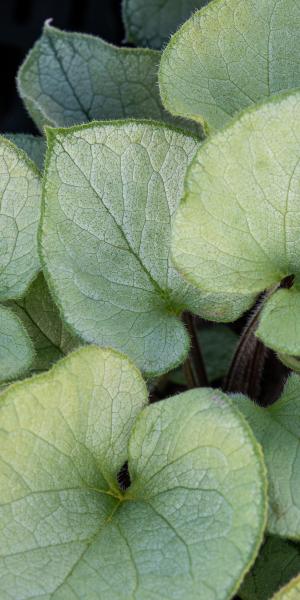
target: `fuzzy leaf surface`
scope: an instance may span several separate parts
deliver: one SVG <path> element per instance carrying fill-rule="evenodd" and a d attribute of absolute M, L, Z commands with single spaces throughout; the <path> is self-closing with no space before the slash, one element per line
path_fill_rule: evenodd
<path fill-rule="evenodd" d="M 171 39 L 162 56 L 159 75 L 161 95 L 165 106 L 171 113 L 204 122 L 213 129 L 222 127 L 237 113 L 249 106 L 280 92 L 300 87 L 300 4 L 294 0 L 215 0 L 191 17 Z"/>
<path fill-rule="evenodd" d="M 11 141 L 17 146 L 26 152 L 31 160 L 33 161 L 41 172 L 43 171 L 44 159 L 46 148 L 45 139 L 42 137 L 29 134 L 11 133 L 6 133 L 5 137 Z"/>
<path fill-rule="evenodd" d="M 39 173 L 33 162 L 29 160 L 26 154 L 5 138 L 1 136 L 0 141 L 0 302 L 23 295 L 31 281 L 39 270 L 39 262 L 37 248 L 37 233 L 40 216 L 41 186 Z"/>
<path fill-rule="evenodd" d="M 297 374 L 292 374 L 287 382 L 281 398 L 274 404 L 267 408 L 261 408 L 244 396 L 238 395 L 234 398 L 236 405 L 247 419 L 256 437 L 262 446 L 267 467 L 269 482 L 269 511 L 268 530 L 273 534 L 296 540 L 300 540 L 300 496 L 298 492 L 300 485 L 300 418 L 299 414 L 300 378 Z"/>
<path fill-rule="evenodd" d="M 214 292 L 259 293 L 274 286 L 274 291 L 285 277 L 295 275 L 295 281 L 291 290 L 277 290 L 266 304 L 259 334 L 267 345 L 281 352 L 289 354 L 300 354 L 300 332 L 295 319 L 299 304 L 300 244 L 299 230 L 300 224 L 300 169 L 299 154 L 300 132 L 300 93 L 294 93 L 277 97 L 255 109 L 247 110 L 242 116 L 206 141 L 199 149 L 188 172 L 185 187 L 185 197 L 176 216 L 173 235 L 173 258 L 178 270 L 193 284 L 204 290 Z"/>
<path fill-rule="evenodd" d="M 12 386 L 1 396 L 0 420 L 1 424 L 1 549 L 0 578 L 2 595 L 28 600 L 33 597 L 55 600 L 127 600 L 131 598 L 137 600 L 198 600 L 199 596 L 209 600 L 229 600 L 252 562 L 260 544 L 265 521 L 265 472 L 260 450 L 249 428 L 223 393 L 210 390 L 195 390 L 146 408 L 136 420 L 146 401 L 146 388 L 140 375 L 127 359 L 117 353 L 90 346 L 75 352 L 59 363 L 48 373 Z M 132 484 L 125 492 L 117 485 L 117 473 L 127 458 Z"/>
<path fill-rule="evenodd" d="M 122 8 L 127 40 L 138 46 L 144 46 L 159 49 L 169 40 L 170 34 L 174 33 L 183 22 L 190 17 L 192 11 L 207 4 L 209 0 L 149 0 L 146 2 L 143 0 L 123 0 Z"/>
<path fill-rule="evenodd" d="M 87 341 L 101 345 L 115 347 L 131 357 L 147 375 L 156 375 L 167 371 L 184 360 L 189 344 L 188 337 L 179 315 L 185 309 L 216 320 L 230 318 L 249 306 L 249 298 L 207 294 L 201 295 L 178 275 L 170 261 L 170 242 L 172 221 L 182 193 L 185 170 L 197 148 L 198 141 L 173 129 L 146 122 L 103 122 L 68 129 L 49 131 L 49 152 L 46 171 L 44 211 L 41 233 L 41 248 L 50 290 L 62 310 L 65 319 L 78 335 Z"/>
<path fill-rule="evenodd" d="M 29 113 L 42 132 L 45 125 L 58 126 L 68 126 L 98 119 L 145 118 L 174 123 L 174 119 L 164 108 L 160 99 L 157 76 L 160 53 L 154 50 L 146 49 L 119 48 L 91 35 L 60 31 L 46 23 L 42 35 L 28 55 L 19 71 L 17 80 L 19 92 Z M 184 126 L 202 135 L 202 128 L 184 121 Z"/>
<path fill-rule="evenodd" d="M 34 357 L 34 350 L 31 340 L 20 319 L 8 308 L 0 305 L 0 383 L 16 378 L 26 372 L 32 364 Z"/>
<path fill-rule="evenodd" d="M 253 567 L 247 575 L 238 592 L 238 595 L 241 600 L 270 600 L 271 596 L 291 579 L 297 575 L 300 571 L 300 546 L 292 542 L 273 536 L 268 536 L 260 550 L 259 554 Z"/>

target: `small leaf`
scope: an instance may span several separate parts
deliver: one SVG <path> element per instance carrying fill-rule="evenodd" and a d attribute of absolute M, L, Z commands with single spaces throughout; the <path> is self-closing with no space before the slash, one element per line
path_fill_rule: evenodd
<path fill-rule="evenodd" d="M 222 393 L 210 390 L 194 390 L 146 408 L 131 427 L 146 401 L 146 389 L 140 376 L 126 358 L 109 350 L 87 347 L 70 355 L 46 374 L 12 386 L 1 396 L 0 422 L 1 448 L 1 592 L 6 596 L 28 600 L 33 597 L 50 597 L 54 600 L 89 600 L 102 597 L 106 600 L 148 600 L 152 597 L 171 600 L 227 600 L 232 597 L 241 579 L 253 560 L 261 541 L 266 515 L 265 473 L 260 450 L 245 422 Z M 117 473 L 127 457 L 132 484 L 125 492 L 117 486 Z"/>
<path fill-rule="evenodd" d="M 61 309 L 66 321 L 80 337 L 91 343 L 114 347 L 129 355 L 146 374 L 151 376 L 166 372 L 183 361 L 188 351 L 189 339 L 180 318 L 181 312 L 186 309 L 217 320 L 235 317 L 249 306 L 249 297 L 202 295 L 180 278 L 170 262 L 170 241 L 172 220 L 182 194 L 184 173 L 197 147 L 198 141 L 173 129 L 146 122 L 138 122 L 96 123 L 64 130 L 48 130 L 49 146 L 45 185 L 45 205 L 41 234 L 41 248 L 50 290 Z"/>
<path fill-rule="evenodd" d="M 31 160 L 34 162 L 40 171 L 43 171 L 44 159 L 46 148 L 45 139 L 40 136 L 35 136 L 30 134 L 8 133 L 4 136 L 11 141 L 17 146 L 26 152 Z"/>
<path fill-rule="evenodd" d="M 173 236 L 173 257 L 178 270 L 193 284 L 206 291 L 215 292 L 258 293 L 270 288 L 276 289 L 284 277 L 295 275 L 295 286 L 289 290 L 278 290 L 266 305 L 262 327 L 259 334 L 265 343 L 278 351 L 292 354 L 300 353 L 300 331 L 294 327 L 294 315 L 298 310 L 298 295 L 300 255 L 300 238 L 298 232 L 300 221 L 300 171 L 299 154 L 300 132 L 300 93 L 294 93 L 277 97 L 263 105 L 247 111 L 233 123 L 201 145 L 187 174 L 185 197 L 177 214 Z M 283 330 L 283 298 L 288 298 L 288 312 L 285 306 L 284 323 L 294 330 L 292 335 Z"/>
<path fill-rule="evenodd" d="M 290 581 L 288 585 L 281 589 L 273 598 L 273 600 L 298 600 L 300 595 L 300 575 L 291 581 Z"/>
<path fill-rule="evenodd" d="M 296 372 L 300 372 L 300 356 L 293 356 L 279 353 L 278 356 L 282 363 L 290 369 Z"/>
<path fill-rule="evenodd" d="M 300 540 L 300 496 L 298 492 L 300 484 L 300 406 L 299 402 L 300 392 L 300 377 L 294 374 L 287 381 L 281 399 L 268 408 L 262 408 L 256 405 L 244 396 L 238 395 L 234 397 L 236 405 L 247 419 L 256 437 L 261 444 L 263 448 L 269 479 L 269 494 L 270 500 L 268 528 L 270 533 L 293 539 Z"/>
<path fill-rule="evenodd" d="M 292 542 L 281 539 L 277 537 L 269 536 L 261 548 L 252 570 L 247 574 L 243 583 L 237 594 L 241 600 L 270 600 L 271 596 L 280 588 L 288 582 L 289 580 L 300 572 L 300 547 Z"/>
<path fill-rule="evenodd" d="M 280 289 L 270 298 L 264 307 L 261 314 L 259 326 L 256 332 L 257 337 L 269 347 L 282 354 L 295 355 L 300 355 L 300 334 L 298 328 L 300 309 L 300 289 L 294 287 L 290 289 Z"/>
<path fill-rule="evenodd" d="M 47 370 L 55 362 L 76 347 L 80 345 L 80 340 L 70 333 L 63 324 L 57 307 L 54 303 L 51 297 L 43 275 L 40 273 L 37 278 L 31 285 L 23 299 L 9 302 L 8 304 L 21 320 L 30 336 L 33 342 L 36 355 L 31 367 L 32 371 Z"/>
<path fill-rule="evenodd" d="M 297 57 L 300 53 L 300 4 L 294 0 L 285 0 L 281 3 L 276 0 L 216 0 L 192 16 L 172 38 L 162 56 L 159 74 L 159 80 L 162 99 L 165 106 L 172 114 L 207 123 L 213 128 L 220 128 L 238 112 L 281 91 L 300 87 L 300 62 Z"/>
<path fill-rule="evenodd" d="M 159 52 L 147 49 L 119 48 L 107 43 L 103 40 L 90 35 L 60 31 L 46 23 L 41 37 L 30 52 L 19 71 L 17 80 L 19 93 L 28 111 L 42 132 L 45 125 L 60 126 L 68 126 L 97 119 L 146 118 L 174 122 L 174 118 L 163 108 L 158 90 L 157 73 L 160 56 Z M 191 123 L 190 128 L 202 136 L 202 128 Z M 189 123 L 184 120 L 184 126 L 189 129 Z M 177 124 L 182 122 L 176 118 Z"/>
<path fill-rule="evenodd" d="M 39 262 L 37 248 L 37 233 L 40 215 L 40 208 L 41 186 L 39 173 L 33 162 L 27 158 L 26 154 L 7 139 L 1 136 L 0 141 L 0 302 L 22 296 L 39 269 Z"/>
<path fill-rule="evenodd" d="M 0 383 L 8 381 L 24 374 L 29 369 L 34 358 L 34 353 L 33 346 L 29 337 L 19 318 L 9 309 L 0 305 Z"/>
<path fill-rule="evenodd" d="M 159 49 L 168 41 L 170 34 L 174 32 L 185 20 L 189 18 L 193 10 L 201 7 L 208 3 L 209 0 L 146 0 L 123 0 L 123 18 L 125 25 L 127 40 L 139 46 L 148 46 Z"/>

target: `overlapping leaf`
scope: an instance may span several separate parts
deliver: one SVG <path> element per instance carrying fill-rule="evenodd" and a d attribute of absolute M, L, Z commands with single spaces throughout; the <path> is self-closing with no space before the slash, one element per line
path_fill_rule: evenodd
<path fill-rule="evenodd" d="M 29 134 L 12 133 L 8 133 L 4 136 L 11 141 L 17 146 L 26 152 L 29 157 L 36 165 L 40 171 L 44 171 L 43 170 L 44 157 L 46 149 L 45 139 L 42 137 Z"/>
<path fill-rule="evenodd" d="M 300 331 L 298 325 L 300 245 L 299 229 L 300 219 L 300 152 L 300 93 L 294 93 L 277 97 L 255 109 L 246 111 L 241 117 L 222 131 L 213 136 L 199 148 L 187 176 L 185 198 L 180 207 L 175 224 L 173 251 L 175 263 L 180 271 L 188 280 L 202 289 L 213 292 L 233 291 L 241 293 L 258 292 L 278 287 L 287 277 L 295 278 L 292 288 L 277 291 L 265 306 L 258 334 L 268 346 L 285 354 L 300 354 Z"/>
<path fill-rule="evenodd" d="M 114 352 L 89 346 L 70 355 L 46 374 L 12 386 L 1 397 L 0 416 L 1 456 L 0 464 L 1 532 L 0 584 L 3 597 L 17 597 L 27 600 L 33 597 L 75 600 L 118 600 L 155 598 L 173 600 L 227 600 L 231 597 L 254 558 L 261 540 L 265 519 L 265 473 L 260 450 L 244 421 L 221 392 L 196 390 L 149 407 L 135 420 L 146 401 L 146 390 L 140 375 L 126 358 Z M 125 491 L 119 489 L 116 474 L 127 458 L 132 485 Z"/>
<path fill-rule="evenodd" d="M 31 340 L 20 319 L 9 309 L 0 305 L 0 381 L 1 383 L 15 378 L 29 369 L 34 357 L 34 350 Z"/>
<path fill-rule="evenodd" d="M 238 0 L 216 0 L 190 18 L 172 38 L 162 57 L 159 76 L 161 94 L 165 107 L 174 114 L 206 122 L 213 128 L 221 127 L 238 112 L 245 108 L 281 91 L 300 87 L 300 4 L 294 0 Z"/>
<path fill-rule="evenodd" d="M 294 578 L 291 582 L 276 594 L 273 598 L 273 600 L 298 600 L 298 599 L 300 595 L 300 576 Z"/>
<path fill-rule="evenodd" d="M 35 351 L 35 356 L 30 369 L 34 371 L 46 370 L 55 362 L 76 347 L 83 343 L 68 331 L 62 322 L 58 309 L 51 297 L 43 275 L 39 274 L 28 290 L 24 298 L 8 303 L 13 312 L 20 318 L 34 345 Z"/>
<path fill-rule="evenodd" d="M 268 408 L 261 408 L 243 396 L 236 396 L 236 405 L 246 417 L 256 437 L 263 447 L 269 478 L 269 495 L 270 499 L 268 528 L 271 533 L 293 539 L 300 540 L 300 496 L 298 492 L 300 485 L 300 406 L 299 402 L 300 394 L 300 377 L 294 373 L 288 380 L 280 400 Z"/>
<path fill-rule="evenodd" d="M 41 38 L 35 45 L 20 68 L 18 76 L 18 89 L 27 109 L 41 131 L 45 125 L 68 126 L 97 119 L 140 118 L 154 119 L 171 122 L 175 119 L 163 108 L 160 98 L 157 81 L 157 73 L 160 53 L 154 50 L 144 49 L 119 48 L 107 43 L 103 40 L 90 35 L 60 31 L 46 23 Z M 183 125 L 202 135 L 202 129 L 185 121 Z"/>
<path fill-rule="evenodd" d="M 22 296 L 39 269 L 39 262 L 37 248 L 37 232 L 40 215 L 41 185 L 38 171 L 33 163 L 28 159 L 26 154 L 5 138 L 1 136 L 0 141 L 0 301 L 4 301 Z M 29 337 L 17 316 L 8 309 L 0 305 L 0 380 L 5 381 L 13 378 L 27 371 L 34 356 L 32 344 Z"/>
<path fill-rule="evenodd" d="M 0 141 L 0 301 L 19 297 L 23 294 L 40 267 L 37 250 L 37 232 L 40 214 L 40 198 L 41 192 L 40 177 L 34 165 L 27 157 L 25 153 L 18 149 L 9 141 L 2 137 Z"/>
<path fill-rule="evenodd" d="M 269 536 L 261 548 L 259 554 L 253 567 L 250 572 L 246 575 L 244 582 L 238 592 L 238 597 L 242 600 L 270 600 L 271 596 L 291 579 L 297 575 L 300 571 L 300 547 L 299 545 L 275 536 Z"/>
<path fill-rule="evenodd" d="M 168 41 L 170 35 L 191 15 L 192 11 L 207 4 L 209 0 L 149 0 L 146 2 L 143 0 L 123 0 L 123 18 L 127 36 L 127 40 L 141 46 L 148 46 L 159 49 Z"/>
<path fill-rule="evenodd" d="M 150 376 L 165 372 L 184 360 L 189 344 L 188 336 L 179 317 L 183 310 L 189 310 L 215 320 L 231 320 L 248 307 L 253 297 L 202 295 L 180 278 L 170 262 L 170 240 L 172 220 L 182 193 L 185 170 L 197 148 L 198 141 L 173 129 L 152 123 L 120 122 L 107 124 L 103 122 L 69 129 L 48 131 L 49 151 L 45 185 L 45 206 L 41 234 L 42 253 L 50 288 L 67 321 L 78 335 L 87 341 L 118 348 L 128 355 Z"/>

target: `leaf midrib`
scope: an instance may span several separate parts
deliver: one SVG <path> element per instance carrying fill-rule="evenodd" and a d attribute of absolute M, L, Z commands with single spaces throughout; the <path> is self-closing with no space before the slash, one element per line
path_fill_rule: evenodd
<path fill-rule="evenodd" d="M 77 163 L 65 147 L 62 142 L 58 137 L 57 140 L 61 146 L 63 150 L 69 157 L 76 166 L 87 182 L 93 192 L 100 201 L 107 212 L 112 219 L 115 226 L 118 230 L 126 244 L 130 252 L 138 262 L 141 268 L 148 278 L 152 286 L 159 296 L 163 302 L 164 306 L 167 310 L 170 299 L 170 296 L 168 291 L 162 288 L 152 276 L 150 272 L 147 268 L 142 261 L 140 257 L 134 250 L 131 245 L 122 228 L 117 221 L 115 217 L 98 192 L 79 164 Z"/>

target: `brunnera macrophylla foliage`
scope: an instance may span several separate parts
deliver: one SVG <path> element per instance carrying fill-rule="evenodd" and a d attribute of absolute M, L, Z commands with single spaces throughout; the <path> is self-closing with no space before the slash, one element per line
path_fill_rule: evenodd
<path fill-rule="evenodd" d="M 16 299 L 22 296 L 38 272 L 39 266 L 37 235 L 41 209 L 41 179 L 39 171 L 25 153 L 4 137 L 0 137 L 0 303 L 0 368 L 0 381 L 10 380 L 16 378 L 29 368 L 33 360 L 34 350 L 32 342 L 26 330 L 17 315 L 7 307 L 2 306 L 5 301 Z"/>
<path fill-rule="evenodd" d="M 33 597 L 105 599 L 109 600 L 163 598 L 182 600 L 224 600 L 232 596 L 253 560 L 262 539 L 266 515 L 266 475 L 261 450 L 246 422 L 226 395 L 219 391 L 206 389 L 193 390 L 147 407 L 147 391 L 141 375 L 127 358 L 114 351 L 89 346 L 76 351 L 55 365 L 49 372 L 10 386 L 1 397 L 0 414 L 1 455 L 0 459 L 1 569 L 1 597 L 17 597 L 25 600 Z M 124 492 L 118 484 L 117 474 L 127 459 L 131 483 Z"/>
<path fill-rule="evenodd" d="M 205 125 L 205 129 L 217 129 L 223 126 L 242 110 L 280 92 L 300 87 L 300 26 L 300 3 L 294 0 L 214 0 L 205 7 L 191 16 L 171 39 L 163 53 L 159 71 L 159 81 L 162 100 L 165 106 L 172 114 L 194 120 Z"/>
<path fill-rule="evenodd" d="M 17 82 L 19 92 L 29 113 L 38 127 L 42 132 L 46 124 L 57 127 L 71 125 L 99 119 L 145 118 L 181 125 L 202 137 L 202 127 L 186 120 L 175 118 L 163 107 L 159 92 L 157 74 L 160 57 L 160 52 L 146 48 L 121 48 L 114 46 L 95 36 L 61 31 L 46 22 L 41 37 L 30 52 L 19 70 Z"/>
<path fill-rule="evenodd" d="M 153 0 L 146 2 L 143 0 L 122 0 L 122 9 L 127 41 L 133 43 L 138 46 L 143 46 L 161 49 L 164 44 L 169 40 L 170 35 L 176 31 L 180 25 L 190 17 L 191 13 L 207 4 L 210 0 Z"/>
<path fill-rule="evenodd" d="M 48 148 L 44 184 L 44 203 L 40 235 L 41 256 L 47 281 L 65 320 L 79 336 L 88 342 L 117 348 L 131 357 L 148 377 L 166 372 L 183 361 L 189 349 L 189 337 L 179 316 L 185 309 L 211 320 L 233 320 L 253 302 L 253 295 L 243 296 L 201 294 L 178 275 L 170 260 L 170 245 L 172 222 L 183 191 L 183 181 L 186 169 L 198 147 L 199 141 L 179 131 L 153 122 L 117 121 L 94 123 L 73 128 L 47 130 Z"/>
<path fill-rule="evenodd" d="M 194 389 L 150 405 L 144 378 L 163 376 L 157 384 L 179 380 L 185 387 L 184 370 L 168 373 L 185 362 L 191 349 L 186 311 L 210 321 L 232 322 L 254 305 L 260 294 L 257 337 L 295 371 L 300 370 L 299 206 L 300 106 L 300 68 L 299 55 L 300 9 L 296 1 L 254 0 L 148 0 L 123 0 L 123 12 L 127 38 L 143 48 L 117 48 L 94 36 L 60 31 L 46 22 L 42 35 L 21 66 L 17 82 L 19 93 L 42 135 L 6 134 L 0 142 L 0 599 L 95 600 L 232 600 L 237 593 L 240 600 L 295 600 L 299 591 L 300 551 L 299 375 L 290 376 L 276 403 L 265 409 L 242 394 L 231 396 L 212 388 Z M 224 326 L 199 331 L 209 381 L 215 386 L 227 370 L 237 335 Z M 191 13 L 162 53 L 157 50 Z M 128 486 L 119 477 L 128 464 Z M 203 141 L 203 126 L 206 132 L 223 128 Z"/>
<path fill-rule="evenodd" d="M 300 258 L 299 226 L 300 222 L 300 172 L 299 168 L 300 128 L 300 92 L 295 92 L 272 98 L 262 105 L 247 110 L 222 130 L 209 138 L 199 149 L 188 171 L 185 183 L 185 195 L 176 216 L 173 232 L 173 260 L 178 269 L 191 283 L 208 292 L 217 293 L 235 292 L 240 294 L 259 293 L 269 289 L 269 295 L 262 310 L 257 336 L 269 347 L 282 354 L 300 355 L 300 336 L 297 324 L 300 304 L 299 270 Z M 291 285 L 289 289 L 280 288 L 286 277 L 291 277 Z"/>

